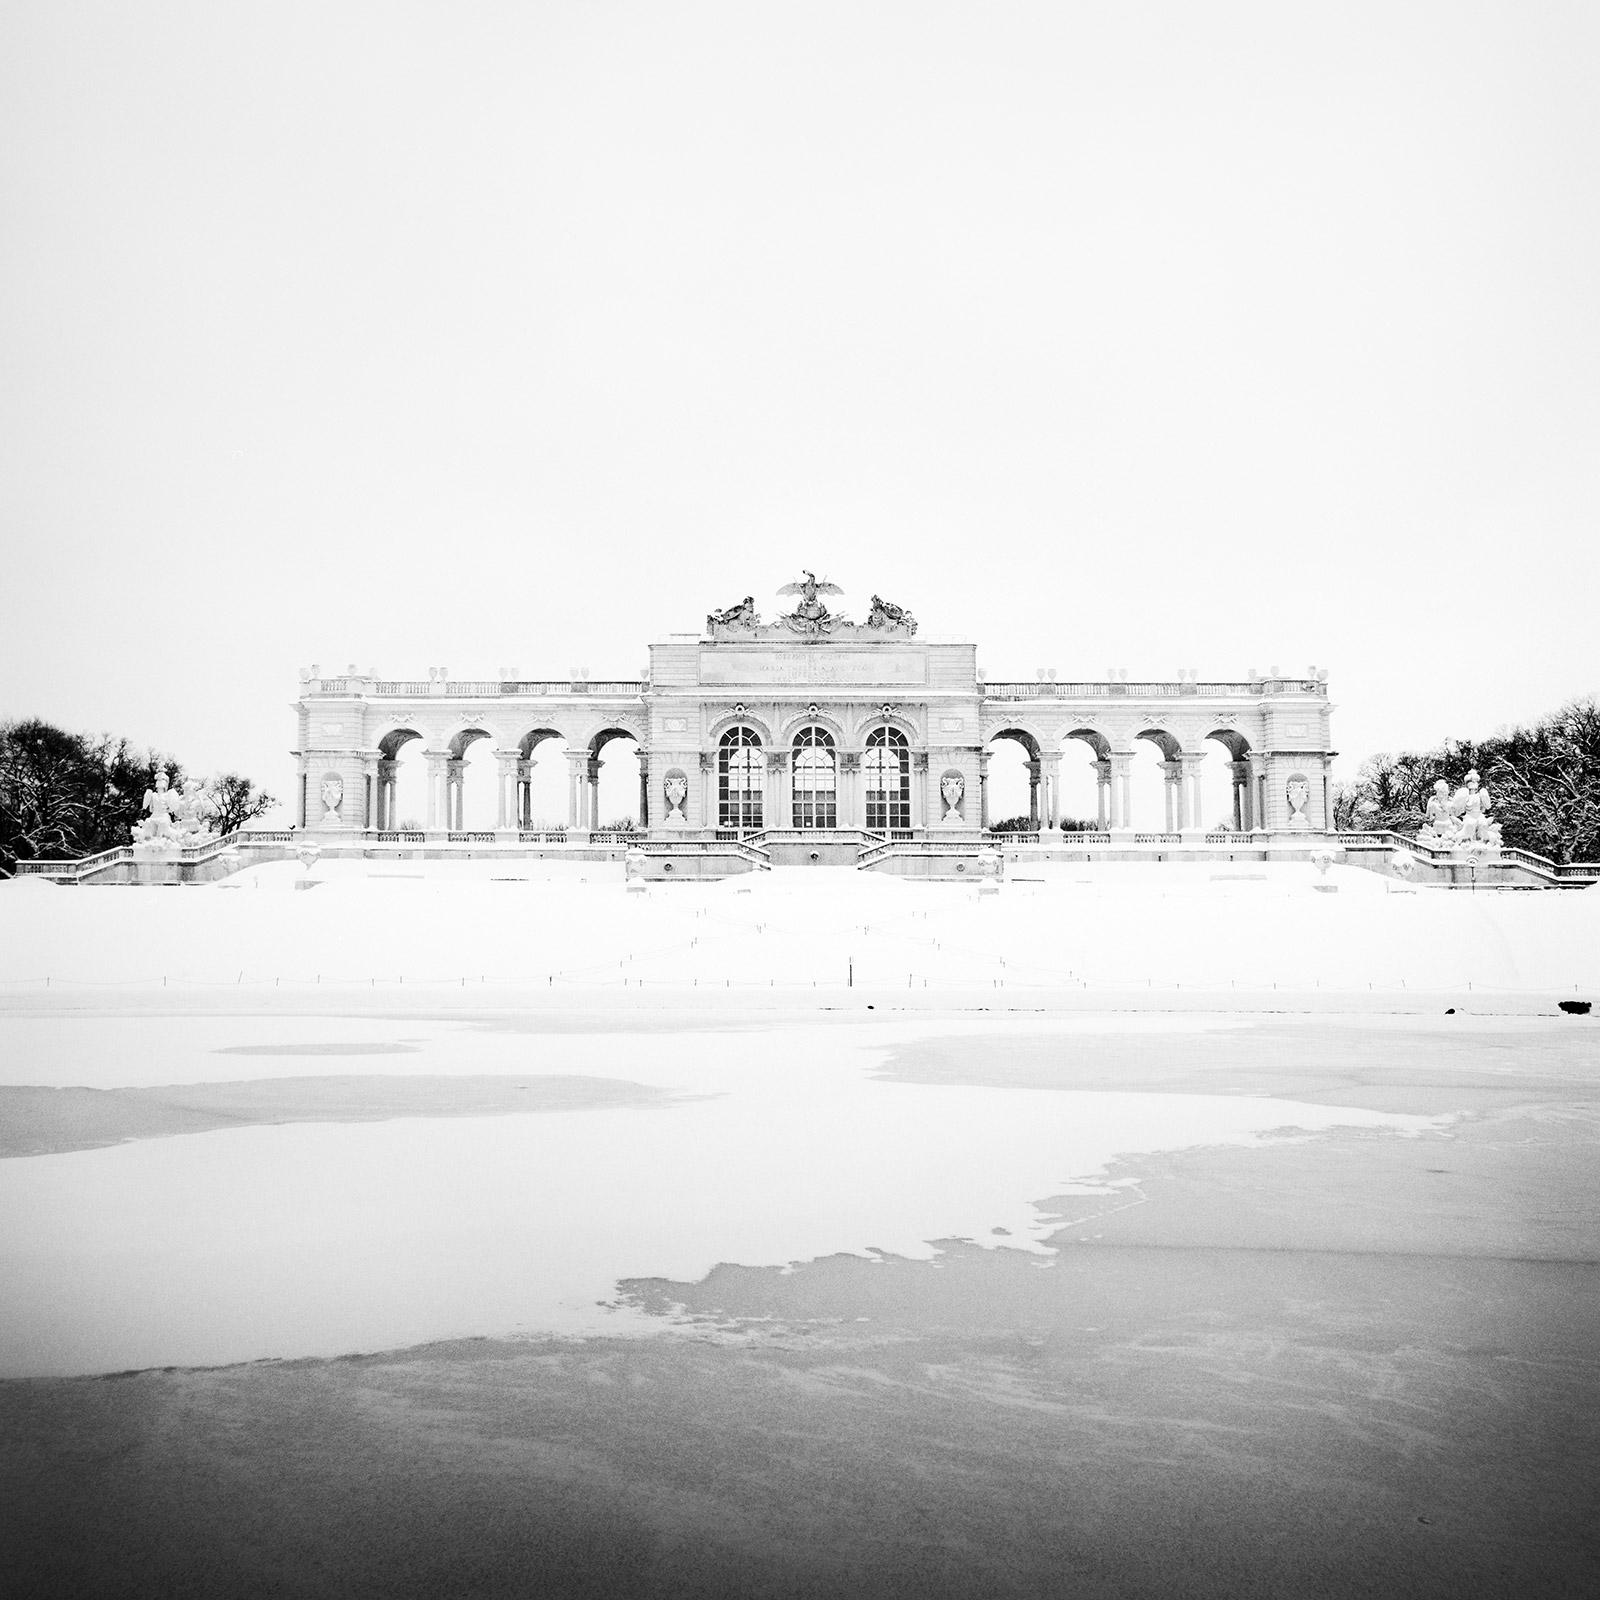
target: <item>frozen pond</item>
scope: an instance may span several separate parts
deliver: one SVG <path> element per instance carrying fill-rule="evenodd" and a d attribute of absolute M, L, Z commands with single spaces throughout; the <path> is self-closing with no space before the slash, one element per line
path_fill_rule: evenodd
<path fill-rule="evenodd" d="M 895 1043 L 964 1036 L 976 1057 L 1007 1050 L 1005 1022 L 918 1022 L 635 1034 L 554 1034 L 375 1016 L 371 1018 L 0 1019 L 7 1082 L 99 1088 L 334 1078 L 346 1104 L 352 1074 L 612 1080 L 614 1104 L 555 1100 L 524 1114 L 430 1116 L 427 1101 L 376 1120 L 322 1121 L 314 1095 L 299 1113 L 275 1097 L 268 1122 L 0 1161 L 0 1375 L 74 1373 L 341 1353 L 472 1334 L 645 1332 L 663 1324 L 614 1302 L 620 1278 L 699 1279 L 717 1263 L 786 1264 L 840 1252 L 927 1257 L 952 1237 L 1052 1256 L 1041 1243 L 1057 1216 L 1038 1202 L 1097 1185 L 1118 1154 L 1253 1140 L 1271 1132 L 1353 1126 L 1415 1134 L 1441 1120 L 1238 1095 L 1094 1092 L 899 1082 L 873 1076 Z M 1078 1019 L 1052 1024 L 1063 1048 L 1114 1053 L 1131 1034 L 1214 1027 L 1204 1018 Z"/>

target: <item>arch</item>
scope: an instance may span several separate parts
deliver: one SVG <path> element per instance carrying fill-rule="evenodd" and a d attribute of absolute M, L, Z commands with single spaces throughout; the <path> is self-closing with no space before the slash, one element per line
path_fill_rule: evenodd
<path fill-rule="evenodd" d="M 886 718 L 881 710 L 858 719 L 854 731 L 855 741 L 864 747 L 872 732 L 877 729 L 891 728 L 899 732 L 909 744 L 919 739 L 919 732 L 915 724 L 908 718 L 892 713 Z"/>
<path fill-rule="evenodd" d="M 1055 808 L 1064 829 L 1069 817 L 1086 822 L 1091 821 L 1102 832 L 1111 826 L 1113 811 L 1112 784 L 1113 780 L 1112 741 L 1103 731 L 1088 725 L 1080 725 L 1069 729 L 1062 735 L 1062 754 Z M 1066 758 L 1066 746 L 1073 742 L 1087 746 L 1090 758 L 1086 770 Z"/>
<path fill-rule="evenodd" d="M 1042 747 L 1039 737 L 1032 729 L 1008 722 L 986 735 L 981 804 L 982 822 L 986 827 L 995 821 L 1025 815 L 1031 827 L 1038 828 L 1040 820 L 1039 792 L 1042 769 Z M 1022 760 L 1006 755 L 996 748 L 1003 741 L 1020 747 Z M 1026 811 L 1019 810 L 1025 803 Z"/>
<path fill-rule="evenodd" d="M 482 727 L 474 725 L 460 730 L 450 738 L 446 747 L 452 759 L 461 761 L 471 746 L 481 740 L 487 739 L 492 742 L 495 736 L 492 732 Z"/>
<path fill-rule="evenodd" d="M 572 823 L 573 788 L 567 755 L 571 747 L 567 732 L 549 725 L 539 725 L 523 733 L 514 746 L 518 756 L 512 821 L 520 828 L 542 830 L 566 827 Z"/>
<path fill-rule="evenodd" d="M 911 828 L 910 747 L 906 736 L 898 727 L 881 725 L 867 734 L 862 762 L 862 781 L 865 798 L 866 828 L 878 831 Z"/>
<path fill-rule="evenodd" d="M 1030 760 L 1037 761 L 1041 755 L 1041 743 L 1039 738 L 1032 730 L 1016 725 L 1011 725 L 995 729 L 986 736 L 986 743 L 992 743 L 1001 739 L 1011 739 L 1022 745 Z"/>
<path fill-rule="evenodd" d="M 792 749 L 798 735 L 809 727 L 815 726 L 829 732 L 836 746 L 847 743 L 847 733 L 845 724 L 828 710 L 804 708 L 786 717 L 779 725 L 781 741 Z"/>
<path fill-rule="evenodd" d="M 1075 740 L 1088 744 L 1093 751 L 1095 760 L 1109 759 L 1112 749 L 1112 743 L 1108 736 L 1099 730 L 1086 725 L 1070 729 L 1063 734 L 1063 740 Z"/>
<path fill-rule="evenodd" d="M 763 828 L 763 797 L 765 785 L 765 754 L 762 740 L 753 727 L 743 721 L 725 730 L 718 741 L 717 760 L 719 826 L 743 831 Z"/>
<path fill-rule="evenodd" d="M 524 734 L 518 742 L 517 748 L 522 759 L 526 760 L 532 757 L 534 749 L 540 744 L 549 740 L 555 740 L 564 744 L 568 741 L 565 732 L 549 727 L 538 727 Z"/>
<path fill-rule="evenodd" d="M 719 743 L 730 732 L 741 727 L 749 729 L 764 746 L 775 743 L 772 729 L 761 718 L 742 710 L 729 710 L 712 720 L 707 731 L 708 741 Z"/>
<path fill-rule="evenodd" d="M 376 741 L 379 758 L 376 776 L 376 788 L 371 801 L 369 826 L 379 830 L 396 830 L 408 825 L 421 829 L 427 809 L 426 774 L 415 750 L 408 759 L 403 753 L 409 745 L 422 743 L 424 735 L 414 727 L 393 728 Z"/>
<path fill-rule="evenodd" d="M 601 753 L 618 740 L 627 740 L 633 745 L 635 754 L 644 747 L 642 737 L 632 729 L 609 724 L 598 731 L 588 740 L 586 773 L 589 789 L 586 799 L 594 828 L 602 829 L 613 823 L 629 819 L 637 826 L 647 825 L 647 802 L 646 785 L 636 760 L 630 762 L 626 750 L 605 758 Z"/>
<path fill-rule="evenodd" d="M 1161 750 L 1163 758 L 1169 761 L 1176 760 L 1182 753 L 1183 748 L 1180 740 L 1168 730 L 1152 724 L 1133 735 L 1133 739 L 1147 741 L 1155 745 Z"/>
<path fill-rule="evenodd" d="M 377 748 L 382 758 L 388 760 L 396 759 L 401 748 L 410 741 L 420 739 L 424 736 L 416 729 L 408 727 L 394 728 L 377 741 Z"/>
<path fill-rule="evenodd" d="M 609 724 L 595 733 L 588 742 L 588 754 L 592 757 L 599 757 L 606 745 L 618 738 L 632 739 L 637 743 L 642 742 L 640 733 L 634 729 Z"/>
<path fill-rule="evenodd" d="M 496 744 L 496 734 L 483 726 L 472 724 L 457 731 L 447 742 L 448 763 L 446 768 L 444 825 L 447 830 L 492 829 L 498 824 L 497 772 L 493 754 Z"/>
<path fill-rule="evenodd" d="M 1127 825 L 1152 833 L 1175 833 L 1182 829 L 1187 821 L 1183 787 L 1182 742 L 1172 730 L 1158 724 L 1149 724 L 1131 735 L 1127 793 Z M 1142 749 L 1153 749 L 1153 755 L 1141 755 Z"/>
<path fill-rule="evenodd" d="M 1226 782 L 1205 785 L 1208 793 L 1226 794 L 1230 797 L 1224 808 L 1212 801 L 1213 809 L 1223 812 L 1218 824 L 1234 832 L 1250 832 L 1258 825 L 1256 817 L 1256 799 L 1251 780 L 1250 741 L 1235 728 L 1217 727 L 1207 733 L 1202 742 L 1219 744 L 1227 753 L 1227 762 L 1217 761 L 1214 755 L 1205 765 L 1214 769 L 1225 764 L 1228 770 Z"/>
<path fill-rule="evenodd" d="M 838 776 L 837 750 L 833 734 L 826 727 L 813 723 L 797 731 L 792 741 L 793 771 L 792 796 L 792 825 L 797 829 L 833 828 L 837 826 Z"/>

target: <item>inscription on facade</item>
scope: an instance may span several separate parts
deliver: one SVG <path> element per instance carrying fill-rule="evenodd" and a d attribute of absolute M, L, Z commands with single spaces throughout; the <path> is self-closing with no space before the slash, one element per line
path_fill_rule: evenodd
<path fill-rule="evenodd" d="M 774 652 L 722 648 L 701 652 L 701 683 L 777 683 L 815 685 L 869 685 L 918 684 L 926 682 L 926 660 L 921 655 L 883 650 L 837 650 L 823 647 Z"/>

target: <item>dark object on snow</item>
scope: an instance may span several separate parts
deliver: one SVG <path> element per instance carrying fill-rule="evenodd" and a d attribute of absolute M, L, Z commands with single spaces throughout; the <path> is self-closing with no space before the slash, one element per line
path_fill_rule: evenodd
<path fill-rule="evenodd" d="M 1560 1010 L 1571 1015 L 1588 1015 L 1591 1010 L 1591 1002 L 1586 1000 L 1582 1001 L 1572 1001 L 1564 1000 L 1558 1003 Z"/>

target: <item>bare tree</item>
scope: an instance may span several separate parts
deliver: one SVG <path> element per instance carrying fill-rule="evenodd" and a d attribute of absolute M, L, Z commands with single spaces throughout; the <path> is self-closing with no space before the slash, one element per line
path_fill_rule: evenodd
<path fill-rule="evenodd" d="M 215 778 L 208 787 L 215 809 L 215 826 L 218 833 L 224 835 L 239 829 L 271 809 L 278 803 L 275 797 L 256 788 L 250 779 L 235 773 L 228 773 Z"/>

